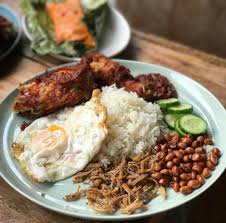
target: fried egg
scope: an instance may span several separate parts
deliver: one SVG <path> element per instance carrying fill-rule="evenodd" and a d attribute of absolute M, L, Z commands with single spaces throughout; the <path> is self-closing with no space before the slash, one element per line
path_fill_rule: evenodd
<path fill-rule="evenodd" d="M 14 155 L 18 160 L 23 170 L 34 180 L 38 182 L 51 181 L 56 181 L 64 179 L 83 169 L 94 157 L 98 153 L 107 134 L 106 122 L 107 116 L 106 108 L 100 103 L 100 90 L 94 90 L 91 100 L 82 105 L 74 107 L 75 108 L 66 109 L 56 114 L 53 114 L 36 120 L 17 136 L 13 145 L 12 151 Z"/>

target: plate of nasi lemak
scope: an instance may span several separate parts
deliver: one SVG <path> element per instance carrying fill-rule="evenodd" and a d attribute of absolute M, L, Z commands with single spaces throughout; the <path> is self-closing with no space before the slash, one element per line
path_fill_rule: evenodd
<path fill-rule="evenodd" d="M 171 209 L 190 201 L 198 196 L 214 184 L 221 175 L 225 169 L 226 163 L 224 134 L 226 130 L 224 122 L 226 115 L 224 108 L 212 93 L 198 83 L 182 74 L 162 66 L 127 60 L 112 60 L 98 52 L 82 57 L 80 61 L 62 65 L 37 74 L 33 78 L 22 83 L 5 98 L 0 105 L 1 112 L 0 117 L 0 173 L 4 180 L 17 191 L 30 200 L 46 208 L 63 214 L 86 219 L 101 220 L 123 220 L 143 218 Z"/>
<path fill-rule="evenodd" d="M 73 61 L 90 52 L 98 51 L 109 57 L 114 56 L 126 48 L 130 40 L 131 34 L 130 28 L 127 22 L 121 13 L 110 6 L 107 0 L 31 0 L 22 0 L 21 7 L 24 13 L 22 20 L 22 24 L 24 32 L 27 37 L 31 42 L 31 47 L 34 52 L 40 55 L 50 55 L 64 61 Z"/>

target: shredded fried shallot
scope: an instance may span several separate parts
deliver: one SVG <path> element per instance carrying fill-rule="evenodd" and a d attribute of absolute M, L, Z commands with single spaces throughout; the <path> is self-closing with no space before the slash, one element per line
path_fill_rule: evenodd
<path fill-rule="evenodd" d="M 83 195 L 84 197 L 85 191 L 86 190 L 80 190 L 80 186 L 79 184 L 77 191 L 77 192 L 70 194 L 65 196 L 64 199 L 67 201 L 74 201 L 80 199 Z"/>
<path fill-rule="evenodd" d="M 132 158 L 124 159 L 119 163 L 110 165 L 106 167 L 100 163 L 90 163 L 83 171 L 76 174 L 73 178 L 74 183 L 82 182 L 88 180 L 90 185 L 88 189 L 84 190 L 79 189 L 74 193 L 63 197 L 67 201 L 73 201 L 78 199 L 83 196 L 86 196 L 87 202 L 91 208 L 98 212 L 111 214 L 120 209 L 123 214 L 132 214 L 136 211 L 141 211 L 145 209 L 148 202 L 159 194 L 164 195 L 164 190 L 160 189 L 156 180 L 150 177 L 154 167 L 154 156 L 147 152 L 143 152 Z"/>

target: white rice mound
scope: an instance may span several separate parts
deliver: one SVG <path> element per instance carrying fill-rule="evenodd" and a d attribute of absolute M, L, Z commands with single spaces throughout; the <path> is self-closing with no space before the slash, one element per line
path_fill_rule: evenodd
<path fill-rule="evenodd" d="M 131 156 L 146 150 L 148 146 L 155 144 L 157 138 L 160 134 L 161 130 L 161 121 L 163 118 L 163 116 L 159 106 L 150 102 L 146 102 L 143 98 L 138 97 L 137 93 L 131 92 L 126 92 L 123 88 L 119 89 L 114 85 L 102 88 L 101 103 L 106 106 L 108 115 L 107 122 L 108 134 L 102 146 L 101 150 L 99 154 L 99 160 L 106 164 L 110 163 L 112 161 L 120 159 L 124 156 Z"/>

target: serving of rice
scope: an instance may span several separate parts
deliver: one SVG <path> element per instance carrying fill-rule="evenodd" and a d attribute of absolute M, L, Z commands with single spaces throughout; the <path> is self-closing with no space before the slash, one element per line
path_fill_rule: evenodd
<path fill-rule="evenodd" d="M 103 164 L 108 164 L 112 161 L 119 160 L 125 156 L 132 156 L 146 150 L 150 145 L 154 145 L 161 131 L 161 121 L 163 118 L 163 116 L 159 106 L 150 102 L 146 102 L 143 98 L 138 97 L 136 93 L 128 92 L 123 89 L 119 89 L 114 85 L 108 87 L 102 87 L 101 102 L 107 109 L 108 116 L 107 121 L 108 135 L 103 144 L 98 158 Z"/>

